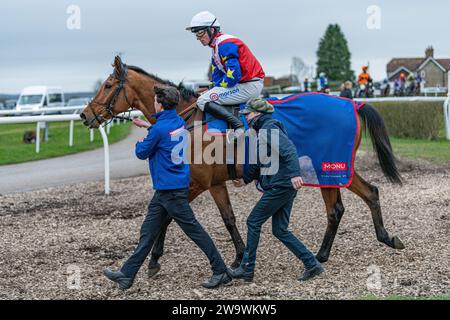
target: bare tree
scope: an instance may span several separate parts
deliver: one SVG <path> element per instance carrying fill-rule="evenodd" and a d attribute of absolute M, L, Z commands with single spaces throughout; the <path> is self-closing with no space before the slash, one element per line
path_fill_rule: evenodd
<path fill-rule="evenodd" d="M 291 75 L 295 75 L 298 79 L 300 81 L 301 81 L 306 77 L 312 78 L 313 74 L 313 68 L 304 63 L 304 61 L 300 58 L 295 56 L 292 58 L 291 67 Z"/>

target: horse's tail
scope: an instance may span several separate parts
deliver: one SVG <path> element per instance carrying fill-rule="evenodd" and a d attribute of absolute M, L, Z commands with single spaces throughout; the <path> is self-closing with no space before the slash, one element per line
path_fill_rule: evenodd
<path fill-rule="evenodd" d="M 366 104 L 359 109 L 358 113 L 361 117 L 364 123 L 365 135 L 368 129 L 374 150 L 376 153 L 382 170 L 387 179 L 392 183 L 402 184 L 402 180 L 396 164 L 396 160 L 393 153 L 387 130 L 383 120 L 381 116 L 375 108 L 368 104 Z"/>

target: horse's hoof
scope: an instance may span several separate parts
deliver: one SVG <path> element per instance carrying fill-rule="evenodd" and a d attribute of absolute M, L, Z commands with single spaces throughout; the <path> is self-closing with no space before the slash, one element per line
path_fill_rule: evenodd
<path fill-rule="evenodd" d="M 152 278 L 153 277 L 160 271 L 161 267 L 159 263 L 157 263 L 153 265 L 149 265 L 148 270 L 148 277 Z"/>
<path fill-rule="evenodd" d="M 405 249 L 405 246 L 400 239 L 396 236 L 395 235 L 392 239 L 393 248 L 400 250 Z"/>
<path fill-rule="evenodd" d="M 328 261 L 328 257 L 323 256 L 319 255 L 316 255 L 317 260 L 321 263 L 327 262 Z"/>

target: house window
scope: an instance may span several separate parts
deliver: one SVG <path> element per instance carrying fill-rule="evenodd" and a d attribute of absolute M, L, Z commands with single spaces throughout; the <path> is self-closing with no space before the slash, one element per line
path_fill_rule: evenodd
<path fill-rule="evenodd" d="M 421 76 L 421 78 L 425 78 L 426 74 L 425 70 L 422 70 L 420 74 Z"/>

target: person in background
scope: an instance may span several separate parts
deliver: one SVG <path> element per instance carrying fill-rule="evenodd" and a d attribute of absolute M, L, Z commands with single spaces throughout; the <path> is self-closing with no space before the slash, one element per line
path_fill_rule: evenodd
<path fill-rule="evenodd" d="M 340 97 L 348 98 L 349 99 L 353 99 L 352 88 L 352 83 L 351 81 L 347 81 L 342 84 L 342 89 L 340 93 Z"/>
<path fill-rule="evenodd" d="M 319 75 L 319 77 L 317 83 L 317 90 L 321 92 L 327 92 L 327 89 L 329 89 L 328 84 L 328 78 L 327 78 L 325 73 L 323 72 L 322 71 Z"/>
<path fill-rule="evenodd" d="M 304 92 L 311 92 L 311 85 L 308 77 L 305 77 L 303 85 L 304 87 Z"/>
<path fill-rule="evenodd" d="M 359 84 L 357 85 L 362 85 L 367 86 L 368 83 L 371 78 L 369 73 L 368 72 L 368 66 L 363 66 L 362 68 L 362 72 L 359 74 L 357 83 Z"/>
<path fill-rule="evenodd" d="M 421 91 L 422 87 L 421 89 L 422 83 L 422 78 L 419 72 L 415 72 L 415 76 L 416 90 L 416 94 L 419 95 Z"/>

